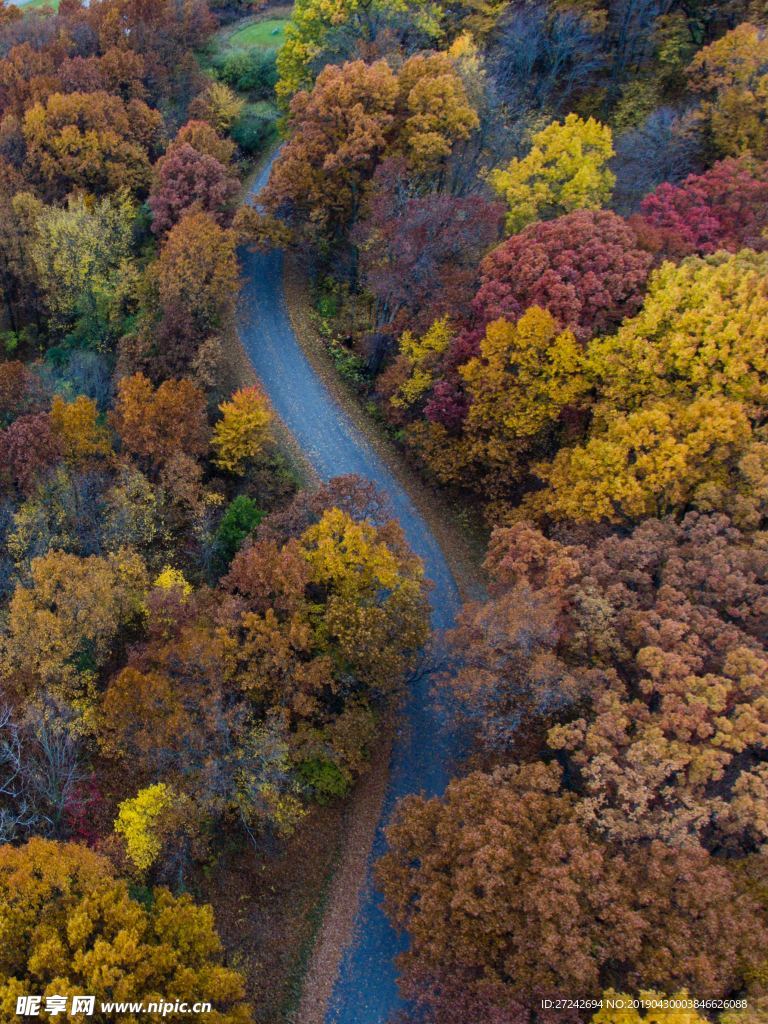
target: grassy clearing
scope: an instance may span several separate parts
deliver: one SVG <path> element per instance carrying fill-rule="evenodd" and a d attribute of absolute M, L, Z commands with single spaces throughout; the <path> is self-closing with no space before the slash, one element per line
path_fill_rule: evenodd
<path fill-rule="evenodd" d="M 248 159 L 257 159 L 273 143 L 277 130 L 278 111 L 275 102 L 274 87 L 277 77 L 275 65 L 276 55 L 282 45 L 291 10 L 290 6 L 281 6 L 224 27 L 210 40 L 204 51 L 198 54 L 199 65 L 208 75 L 225 83 L 245 101 L 243 112 L 230 133 Z"/>
<path fill-rule="evenodd" d="M 49 7 L 58 10 L 59 4 L 59 0 L 23 0 L 18 6 L 28 9 L 40 9 L 45 7 Z"/>
<path fill-rule="evenodd" d="M 229 55 L 246 51 L 276 51 L 284 44 L 285 30 L 290 18 L 291 7 L 276 7 L 268 12 L 252 16 L 221 28 L 209 43 L 206 55 L 209 62 L 213 65 L 221 65 Z"/>
<path fill-rule="evenodd" d="M 283 18 L 269 18 L 262 21 L 256 21 L 241 28 L 230 36 L 225 44 L 231 49 L 251 49 L 259 47 L 266 49 L 279 49 L 284 42 L 285 30 L 288 20 Z"/>

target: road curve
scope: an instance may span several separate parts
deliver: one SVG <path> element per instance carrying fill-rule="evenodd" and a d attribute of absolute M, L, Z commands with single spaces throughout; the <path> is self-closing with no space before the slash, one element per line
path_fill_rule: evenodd
<path fill-rule="evenodd" d="M 243 284 L 238 318 L 241 341 L 274 408 L 322 479 L 353 472 L 374 482 L 388 496 L 412 549 L 423 559 L 428 578 L 433 582 L 432 619 L 435 629 L 451 627 L 460 602 L 457 586 L 439 545 L 406 492 L 330 394 L 309 363 L 293 331 L 285 305 L 282 252 L 242 252 Z M 393 930 L 382 912 L 369 867 L 368 877 L 360 900 L 353 941 L 345 953 L 326 1018 L 326 1024 L 384 1024 L 399 1004 L 393 959 L 403 948 L 403 940 Z M 383 852 L 383 829 L 397 800 L 408 793 L 423 792 L 430 796 L 444 791 L 459 743 L 428 696 L 429 680 L 415 681 L 406 702 L 402 724 L 393 748 L 388 789 L 370 861 Z M 272 159 L 264 168 L 251 190 L 252 197 L 265 185 L 271 169 Z"/>

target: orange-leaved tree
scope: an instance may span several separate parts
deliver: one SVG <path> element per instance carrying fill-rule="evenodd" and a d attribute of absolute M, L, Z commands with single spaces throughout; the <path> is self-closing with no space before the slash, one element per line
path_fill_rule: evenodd
<path fill-rule="evenodd" d="M 191 380 L 166 380 L 156 390 L 143 374 L 135 374 L 119 380 L 117 397 L 111 416 L 112 422 L 124 448 L 154 466 L 160 465 L 177 453 L 193 457 L 203 455 L 208 449 L 209 431 L 204 394 Z"/>

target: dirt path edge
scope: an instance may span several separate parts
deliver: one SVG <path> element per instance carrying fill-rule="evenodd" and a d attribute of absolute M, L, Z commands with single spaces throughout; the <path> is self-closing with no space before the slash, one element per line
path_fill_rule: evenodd
<path fill-rule="evenodd" d="M 329 888 L 325 912 L 316 936 L 303 982 L 300 1001 L 293 1019 L 294 1024 L 324 1024 L 344 953 L 353 940 L 360 893 L 365 882 L 373 843 L 389 781 L 389 765 L 394 734 L 394 722 L 390 720 L 383 724 L 381 736 L 366 773 L 357 785 L 348 807 L 344 822 L 344 834 L 339 862 Z"/>
<path fill-rule="evenodd" d="M 284 267 L 284 298 L 293 330 L 310 363 L 337 403 L 382 459 L 410 496 L 440 545 L 464 600 L 478 598 L 485 592 L 481 564 L 484 544 L 482 539 L 468 534 L 457 521 L 444 496 L 429 488 L 406 463 L 402 454 L 365 413 L 358 398 L 340 378 L 311 316 L 312 305 L 308 280 L 296 256 L 286 252 Z M 310 956 L 298 1008 L 292 1024 L 324 1024 L 345 951 L 353 941 L 355 922 L 361 894 L 366 883 L 371 853 L 389 782 L 389 766 L 396 721 L 386 722 L 381 741 L 365 777 L 358 785 L 345 817 L 345 832 L 338 866 L 330 887 L 325 912 Z"/>

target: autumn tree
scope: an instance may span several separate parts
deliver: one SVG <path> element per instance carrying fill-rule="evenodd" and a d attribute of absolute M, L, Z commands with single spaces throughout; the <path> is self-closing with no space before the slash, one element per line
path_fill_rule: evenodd
<path fill-rule="evenodd" d="M 135 797 L 127 799 L 120 804 L 114 830 L 124 838 L 130 859 L 138 872 L 146 872 L 153 864 L 161 852 L 163 843 L 162 838 L 163 820 L 168 820 L 173 800 L 172 790 L 164 783 L 158 783 L 140 790 Z"/>
<path fill-rule="evenodd" d="M 252 646 L 245 622 L 240 624 L 226 594 L 185 594 L 182 588 L 155 586 L 147 598 L 150 642 L 138 651 L 133 663 L 109 682 L 96 717 L 97 732 L 104 755 L 121 767 L 130 764 L 142 790 L 162 782 L 174 791 L 171 805 L 175 813 L 186 805 L 195 809 L 182 815 L 182 832 L 195 822 L 239 821 L 250 838 L 266 829 L 286 834 L 293 830 L 304 812 L 287 726 L 291 705 L 288 680 L 296 692 L 301 692 L 300 659 L 295 663 L 296 677 L 281 675 L 287 652 L 278 635 L 257 630 Z M 165 831 L 153 832 L 146 813 L 156 804 L 150 793 L 128 806 L 140 849 L 165 843 Z M 251 657 L 256 672 L 256 651 L 263 636 L 269 655 L 264 650 L 263 672 L 251 699 L 247 670 Z M 281 684 L 278 695 L 270 688 L 277 679 Z M 226 606 L 214 615 L 213 601 Z M 300 644 L 300 637 L 293 631 L 293 644 Z"/>
<path fill-rule="evenodd" d="M 236 233 L 239 244 L 248 246 L 251 250 L 262 251 L 270 251 L 276 248 L 286 248 L 294 242 L 294 233 L 286 222 L 271 214 L 264 213 L 260 203 L 246 203 L 239 207 L 233 218 L 232 229 Z"/>
<path fill-rule="evenodd" d="M 147 586 L 146 570 L 142 559 L 127 549 L 105 557 L 93 556 L 85 558 L 55 550 L 32 560 L 28 585 L 19 582 L 9 604 L 7 632 L 3 642 L 4 672 L 15 671 L 31 676 L 55 694 L 81 696 L 96 670 L 107 661 L 123 632 L 141 620 L 143 599 Z"/>
<path fill-rule="evenodd" d="M 61 445 L 53 430 L 50 416 L 45 412 L 20 416 L 0 434 L 0 483 L 5 487 L 14 487 L 22 493 L 30 493 L 40 478 L 61 459 Z"/>
<path fill-rule="evenodd" d="M 420 337 L 409 330 L 404 331 L 398 342 L 398 357 L 379 382 L 380 390 L 387 392 L 391 406 L 397 409 L 410 409 L 419 402 L 435 383 L 441 359 L 453 341 L 455 330 L 448 317 L 444 316 L 434 321 Z"/>
<path fill-rule="evenodd" d="M 176 766 L 188 773 L 195 762 L 192 757 L 195 738 L 205 737 L 208 749 L 212 750 L 215 731 L 211 730 L 206 712 L 208 705 L 198 684 L 190 687 L 191 701 L 184 699 L 183 689 L 172 676 L 157 669 L 141 670 L 128 665 L 110 680 L 101 698 L 97 723 L 97 736 L 104 755 L 123 765 L 133 764 L 133 778 L 141 785 L 155 778 L 174 779 Z M 156 607 L 155 615 L 162 611 Z"/>
<path fill-rule="evenodd" d="M 474 313 L 485 323 L 501 317 L 513 320 L 534 304 L 548 310 L 562 327 L 570 327 L 581 341 L 606 332 L 639 310 L 651 261 L 650 255 L 639 248 L 634 232 L 622 219 L 608 211 L 579 210 L 550 221 L 531 224 L 490 252 L 481 264 L 481 284 L 473 303 Z"/>
<path fill-rule="evenodd" d="M 520 460 L 544 431 L 552 428 L 567 408 L 582 403 L 588 390 L 578 343 L 570 330 L 560 331 L 551 313 L 534 306 L 527 310 L 516 324 L 500 319 L 489 324 L 480 345 L 480 355 L 461 366 L 460 372 L 468 391 L 470 403 L 464 430 L 469 456 L 479 461 L 490 471 L 498 470 L 506 478 L 520 474 Z"/>
<path fill-rule="evenodd" d="M 81 394 L 74 401 L 67 403 L 59 396 L 54 397 L 51 408 L 50 417 L 52 430 L 59 439 L 65 459 L 74 463 L 82 463 L 95 458 L 108 456 L 112 451 L 111 439 L 104 425 L 99 422 L 99 413 L 95 401 Z"/>
<path fill-rule="evenodd" d="M 504 531 L 494 532 L 486 563 L 492 575 L 492 595 L 484 602 L 469 602 L 460 612 L 454 629 L 449 633 L 452 667 L 439 678 L 454 696 L 460 717 L 468 722 L 484 748 L 497 756 L 541 747 L 548 727 L 568 718 L 601 683 L 600 671 L 574 662 L 563 642 L 565 588 L 578 573 L 578 566 L 566 550 L 535 532 L 516 527 L 514 542 L 503 548 L 504 556 L 500 558 Z M 518 577 L 509 578 L 506 562 L 512 562 L 515 557 L 523 562 Z M 530 546 L 521 554 L 522 540 Z"/>
<path fill-rule="evenodd" d="M 306 560 L 302 558 L 295 541 L 291 540 L 281 544 L 271 539 L 257 538 L 253 543 L 243 547 L 231 564 L 229 571 L 222 581 L 223 589 L 237 596 L 253 612 L 264 614 L 272 610 L 278 618 L 305 609 L 306 590 L 311 576 Z"/>
<path fill-rule="evenodd" d="M 536 465 L 534 472 L 551 485 L 546 491 L 526 499 L 527 506 L 541 516 L 547 507 L 554 518 L 622 521 L 691 507 L 729 511 L 741 525 L 758 528 L 765 514 L 764 492 L 766 455 L 761 413 L 765 400 L 763 263 L 766 255 L 745 250 L 737 254 L 719 253 L 703 259 L 691 257 L 678 266 L 667 262 L 651 276 L 646 302 L 636 317 L 626 321 L 615 335 L 593 340 L 589 347 L 585 369 L 595 381 L 599 399 L 585 443 L 559 451 L 551 465 Z"/>
<path fill-rule="evenodd" d="M 361 60 L 324 68 L 311 92 L 301 91 L 292 99 L 289 122 L 294 132 L 275 163 L 264 198 L 267 211 L 281 213 L 304 228 L 314 241 L 335 242 L 361 213 L 365 187 L 382 158 L 388 155 L 404 155 L 415 173 L 429 178 L 441 170 L 456 141 L 467 138 L 479 122 L 461 80 L 446 54 L 416 55 L 405 61 L 397 76 L 383 59 L 368 65 Z"/>
<path fill-rule="evenodd" d="M 296 542 L 289 542 L 281 548 L 265 539 L 255 548 L 243 548 L 235 558 L 223 585 L 248 598 L 266 619 L 283 607 L 286 613 L 298 610 L 309 625 L 319 653 L 330 653 L 337 671 L 347 673 L 374 694 L 391 692 L 414 663 L 414 657 L 426 639 L 427 609 L 422 563 L 409 551 L 397 523 L 391 520 L 378 527 L 365 520 L 357 522 L 338 508 L 324 511 L 315 523 L 305 528 Z M 312 590 L 318 595 L 313 607 L 304 603 Z"/>
<path fill-rule="evenodd" d="M 589 714 L 552 730 L 548 743 L 555 749 L 568 750 L 583 767 L 586 798 L 581 814 L 607 833 L 624 838 L 661 837 L 668 842 L 687 843 L 693 835 L 706 843 L 740 852 L 762 842 L 765 790 L 763 705 L 766 655 L 761 629 L 767 568 L 762 553 L 747 546 L 725 518 L 690 516 L 681 524 L 651 522 L 626 539 L 608 538 L 593 552 L 575 551 L 588 583 L 580 579 L 574 589 L 584 610 L 588 604 L 580 591 L 596 588 L 607 596 L 619 571 L 627 584 L 607 599 L 610 626 L 634 661 L 631 667 L 612 655 L 617 674 L 594 695 Z M 618 725 L 598 755 L 599 738 Z M 612 795 L 603 802 L 598 795 L 606 789 Z M 631 594 L 633 577 L 640 588 Z"/>
<path fill-rule="evenodd" d="M 55 44 L 40 48 L 35 46 L 28 40 L 23 39 L 15 45 L 9 47 L 0 67 L 2 110 L 17 118 L 22 118 L 27 108 L 37 101 L 44 100 L 56 90 L 56 69 L 57 61 L 63 61 L 67 54 L 67 47 Z"/>
<path fill-rule="evenodd" d="M 105 520 L 106 508 L 105 491 L 109 492 L 112 463 L 101 456 L 88 456 L 79 462 L 62 460 L 50 471 L 40 476 L 15 512 L 11 528 L 6 534 L 7 553 L 14 561 L 17 571 L 27 576 L 31 560 L 54 549 L 80 555 L 89 555 L 107 550 L 116 550 L 125 543 L 117 542 Z"/>
<path fill-rule="evenodd" d="M 768 301 L 762 288 L 768 256 L 746 250 L 736 254 L 719 253 L 702 259 L 691 257 L 678 266 L 667 262 L 651 275 L 646 300 L 637 316 L 627 321 L 614 336 L 596 340 L 590 348 L 590 362 L 600 381 L 600 393 L 620 408 L 634 409 L 651 398 L 673 397 L 688 400 L 698 396 L 723 396 L 740 401 L 750 408 L 764 407 L 768 398 L 768 362 L 765 355 L 768 326 Z"/>
<path fill-rule="evenodd" d="M 405 546 L 399 527 L 391 520 L 378 527 L 366 520 L 357 522 L 339 509 L 321 510 L 311 525 L 304 525 L 297 538 L 281 542 L 261 536 L 238 551 L 221 586 L 236 599 L 234 616 L 227 624 L 225 636 L 226 673 L 234 681 L 260 719 L 275 715 L 291 724 L 290 755 L 311 790 L 320 797 L 342 794 L 363 768 L 375 726 L 374 709 L 398 690 L 427 637 L 428 613 L 422 567 Z"/>
<path fill-rule="evenodd" d="M 399 126 L 397 145 L 408 158 L 409 163 L 417 175 L 427 174 L 440 168 L 451 153 L 455 143 L 468 138 L 479 126 L 479 118 L 469 100 L 464 84 L 448 54 L 441 52 L 415 54 L 403 64 L 398 75 L 398 115 Z"/>
<path fill-rule="evenodd" d="M 164 536 L 165 527 L 162 521 L 162 501 L 145 474 L 130 460 L 119 464 L 109 486 L 104 493 L 101 526 L 104 549 L 113 551 L 123 547 L 131 547 L 143 552 L 151 552 Z"/>
<path fill-rule="evenodd" d="M 194 118 L 207 122 L 219 133 L 227 132 L 237 120 L 244 108 L 244 100 L 223 82 L 215 81 L 209 84 L 206 90 L 197 97 L 190 106 L 190 112 Z"/>
<path fill-rule="evenodd" d="M 150 153 L 154 150 L 162 117 L 140 100 L 122 101 L 119 97 L 100 91 L 92 93 L 51 94 L 44 103 L 36 104 L 25 113 L 23 128 L 27 149 L 27 161 L 33 175 L 56 197 L 78 187 L 101 193 L 117 191 L 124 188 L 133 193 L 145 192 L 150 180 Z"/>
<path fill-rule="evenodd" d="M 594 697 L 591 721 L 584 717 L 550 731 L 549 744 L 553 749 L 569 751 L 573 764 L 582 769 L 586 796 L 581 818 L 615 837 L 638 839 L 659 836 L 666 841 L 686 842 L 691 835 L 705 837 L 713 830 L 721 842 L 741 850 L 764 841 L 766 830 L 760 819 L 765 810 L 766 770 L 761 764 L 767 722 L 760 708 L 765 696 L 764 680 L 768 662 L 765 653 L 733 646 L 717 672 L 699 672 L 694 651 L 673 652 L 651 628 L 648 647 L 637 653 L 638 686 L 630 689 L 617 678 L 610 679 L 607 688 Z M 721 797 L 707 797 L 706 791 L 722 782 L 729 767 L 742 756 L 745 766 Z M 612 796 L 599 810 L 606 789 Z M 719 695 L 716 709 L 711 709 L 714 691 Z M 602 757 L 592 753 L 601 748 Z"/>
<path fill-rule="evenodd" d="M 166 889 L 156 889 L 150 905 L 137 902 L 129 894 L 126 882 L 116 878 L 108 860 L 83 846 L 33 839 L 23 847 L 4 846 L 0 852 L 1 924 L 12 940 L 5 944 L 0 962 L 0 1003 L 5 1014 L 14 1014 L 17 998 L 33 987 L 41 996 L 88 992 L 98 1000 L 157 1000 L 157 993 L 172 993 L 175 999 L 195 1002 L 203 991 L 215 1008 L 215 1016 L 224 1023 L 243 1024 L 250 1019 L 250 1009 L 244 1002 L 244 981 L 237 972 L 222 965 L 222 946 L 215 929 L 212 907 L 195 905 L 188 895 L 175 897 Z"/>
<path fill-rule="evenodd" d="M 286 211 L 293 220 L 306 221 L 314 234 L 333 237 L 357 217 L 363 198 L 363 186 L 372 175 L 387 146 L 394 123 L 394 110 L 398 94 L 397 78 L 384 60 L 368 65 L 360 60 L 339 67 L 329 66 L 322 71 L 312 92 L 301 91 L 292 99 L 290 110 L 291 137 L 274 164 L 264 198 L 266 207 L 274 212 Z"/>
<path fill-rule="evenodd" d="M 186 212 L 166 236 L 156 267 L 157 281 L 162 319 L 158 329 L 164 344 L 176 347 L 163 357 L 179 372 L 187 370 L 202 341 L 224 329 L 232 316 L 238 284 L 238 272 L 234 233 L 220 226 L 211 215 L 201 211 Z"/>
<path fill-rule="evenodd" d="M 268 439 L 272 415 L 265 397 L 257 387 L 237 390 L 229 400 L 220 404 L 221 419 L 215 424 L 211 442 L 216 454 L 214 460 L 219 467 L 229 472 L 241 475 L 245 472 L 247 463 L 260 455 Z"/>
<path fill-rule="evenodd" d="M 193 207 L 209 214 L 220 224 L 226 222 L 230 213 L 230 209 L 239 187 L 239 181 L 213 156 L 200 152 L 188 143 L 177 142 L 158 163 L 155 172 L 155 178 L 149 197 L 149 203 L 153 216 L 152 227 L 156 234 L 162 235 L 177 223 L 185 211 Z"/>
<path fill-rule="evenodd" d="M 581 522 L 605 520 L 619 524 L 694 507 L 723 510 L 730 507 L 729 496 L 750 482 L 741 480 L 744 459 L 752 455 L 759 457 L 749 420 L 741 403 L 718 397 L 701 397 L 687 403 L 672 398 L 649 403 L 627 415 L 607 407 L 595 409 L 596 424 L 584 444 L 559 450 L 551 463 L 536 463 L 532 471 L 548 485 L 545 490 L 527 496 L 523 506 L 536 515 Z"/>
<path fill-rule="evenodd" d="M 130 254 L 135 208 L 126 193 L 89 203 L 83 197 L 69 198 L 66 209 L 41 204 L 29 196 L 16 196 L 16 205 L 27 203 L 34 224 L 33 235 L 29 244 L 29 256 L 35 269 L 39 288 L 49 317 L 49 329 L 54 337 L 70 332 L 93 348 L 105 349 L 116 341 L 123 328 L 121 304 L 131 286 Z"/>
<path fill-rule="evenodd" d="M 230 168 L 235 152 L 236 146 L 231 140 L 218 132 L 208 122 L 192 119 L 182 126 L 179 130 L 174 141 L 169 150 L 175 145 L 180 145 L 188 144 L 200 154 L 210 156 L 219 162 L 224 168 Z"/>
<path fill-rule="evenodd" d="M 147 378 L 140 373 L 120 380 L 112 417 L 114 427 L 125 449 L 143 458 L 151 465 L 157 465 L 166 461 L 176 454 L 183 454 L 194 457 L 204 454 L 208 447 L 209 432 L 204 395 L 190 380 L 167 380 L 155 390 Z"/>
<path fill-rule="evenodd" d="M 650 520 L 627 535 L 611 535 L 590 546 L 559 544 L 523 523 L 494 533 L 486 563 L 492 578 L 491 600 L 465 608 L 453 636 L 456 668 L 444 679 L 477 725 L 479 739 L 490 751 L 524 750 L 532 737 L 556 751 L 581 799 L 574 813 L 591 831 L 625 843 L 659 840 L 675 845 L 703 844 L 737 853 L 761 845 L 765 825 L 765 628 L 768 561 L 724 516 L 688 515 L 682 522 Z"/>
<path fill-rule="evenodd" d="M 571 329 L 561 330 L 549 311 L 533 306 L 516 322 L 499 318 L 476 332 L 448 330 L 439 321 L 418 341 L 407 332 L 401 339 L 401 356 L 390 372 L 405 370 L 391 399 L 395 407 L 407 409 L 421 403 L 426 419 L 415 419 L 406 426 L 406 439 L 440 481 L 478 488 L 489 502 L 488 515 L 493 519 L 505 511 L 506 496 L 525 479 L 530 459 L 547 451 L 583 417 L 589 405 L 590 380 L 585 373 L 583 351 Z"/>
<path fill-rule="evenodd" d="M 664 183 L 642 201 L 641 220 L 659 233 L 662 250 L 674 255 L 707 255 L 722 249 L 736 252 L 744 248 L 759 250 L 766 248 L 765 231 L 768 226 L 768 179 L 765 164 L 743 158 L 722 160 L 701 175 L 689 175 L 680 185 Z"/>
<path fill-rule="evenodd" d="M 766 155 L 766 87 L 768 83 L 768 40 L 764 28 L 747 22 L 738 26 L 698 52 L 691 63 L 688 73 L 690 88 L 702 96 L 702 116 L 715 148 L 723 156 L 737 156 L 748 151 L 762 158 Z"/>
<path fill-rule="evenodd" d="M 575 798 L 558 791 L 560 772 L 556 766 L 534 765 L 500 768 L 489 774 L 477 772 L 450 783 L 443 798 L 406 797 L 387 833 L 389 851 L 378 864 L 378 876 L 392 921 L 409 932 L 410 944 L 403 961 L 406 971 L 456 970 L 478 994 L 501 982 L 509 997 L 532 1003 L 543 992 L 599 990 L 601 972 L 609 966 L 632 983 L 641 980 L 667 990 L 689 985 L 702 992 L 724 992 L 738 984 L 753 945 L 741 929 L 753 927 L 755 903 L 738 893 L 727 869 L 700 849 L 674 850 L 658 842 L 644 849 L 616 852 L 590 837 L 574 818 Z"/>
<path fill-rule="evenodd" d="M 562 237 L 563 256 L 555 247 L 548 270 L 549 250 L 535 245 L 536 237 L 559 237 L 559 220 L 531 226 L 493 251 L 483 263 L 484 278 L 475 300 L 477 321 L 451 327 L 451 336 L 439 338 L 439 350 L 408 353 L 413 337 L 404 334 L 401 353 L 383 380 L 383 390 L 397 409 L 423 409 L 423 418 L 407 424 L 407 438 L 439 480 L 489 490 L 490 478 L 477 475 L 477 459 L 494 416 L 506 416 L 503 393 L 488 405 L 477 402 L 472 390 L 493 388 L 478 361 L 488 318 L 519 316 L 534 294 L 549 303 L 554 316 L 574 322 L 589 341 L 577 367 L 564 372 L 549 362 L 529 378 L 547 388 L 558 373 L 583 396 L 562 406 L 565 446 L 550 464 L 531 460 L 548 455 L 546 444 L 559 439 L 545 433 L 527 448 L 519 419 L 513 412 L 506 437 L 499 436 L 487 467 L 496 466 L 492 498 L 503 502 L 487 511 L 493 522 L 510 513 L 506 494 L 529 468 L 552 487 L 524 500 L 531 515 L 620 522 L 689 507 L 730 512 L 742 526 L 758 529 L 766 514 L 765 487 L 768 459 L 761 412 L 765 405 L 763 324 L 767 322 L 762 285 L 765 255 L 748 250 L 689 258 L 679 265 L 667 262 L 651 273 L 642 307 L 613 334 L 599 335 L 626 311 L 639 307 L 648 257 L 639 248 L 607 258 L 612 267 L 625 267 L 615 278 L 606 266 L 607 291 L 592 271 L 600 258 L 587 234 L 580 262 L 578 220 L 604 218 L 633 237 L 613 214 L 582 212 L 559 219 L 577 219 L 570 238 Z M 433 328 L 422 336 L 421 345 L 440 332 Z M 505 480 L 506 456 L 516 465 Z M 533 382 L 525 394 L 540 397 Z"/>
<path fill-rule="evenodd" d="M 367 522 L 355 522 L 339 509 L 331 509 L 301 536 L 300 545 L 311 568 L 313 581 L 327 594 L 322 631 L 336 640 L 339 656 L 348 661 L 356 675 L 368 684 L 386 691 L 407 672 L 414 655 L 426 640 L 427 610 L 422 564 L 408 549 L 399 526 L 393 520 L 378 529 Z M 375 662 L 369 656 L 375 649 L 377 653 Z"/>
<path fill-rule="evenodd" d="M 7 427 L 19 416 L 42 412 L 46 403 L 46 393 L 41 379 L 27 366 L 19 360 L 9 360 L 0 364 L 0 425 Z"/>
<path fill-rule="evenodd" d="M 501 207 L 477 196 L 460 198 L 438 193 L 423 196 L 410 181 L 405 158 L 390 158 L 382 162 L 374 175 L 372 192 L 367 201 L 365 218 L 356 226 L 353 239 L 360 247 L 362 280 L 377 302 L 374 317 L 376 325 L 405 325 L 412 331 L 425 330 L 434 319 L 470 304 L 477 279 L 477 267 L 481 257 L 498 236 L 501 218 Z"/>
<path fill-rule="evenodd" d="M 606 164 L 614 154 L 611 129 L 590 117 L 586 121 L 575 114 L 569 114 L 562 123 L 553 122 L 533 136 L 532 148 L 524 158 L 512 160 L 506 169 L 495 169 L 489 179 L 492 186 L 508 205 L 507 227 L 510 233 L 518 231 L 534 220 L 580 209 L 600 209 L 610 198 L 616 177 Z"/>

